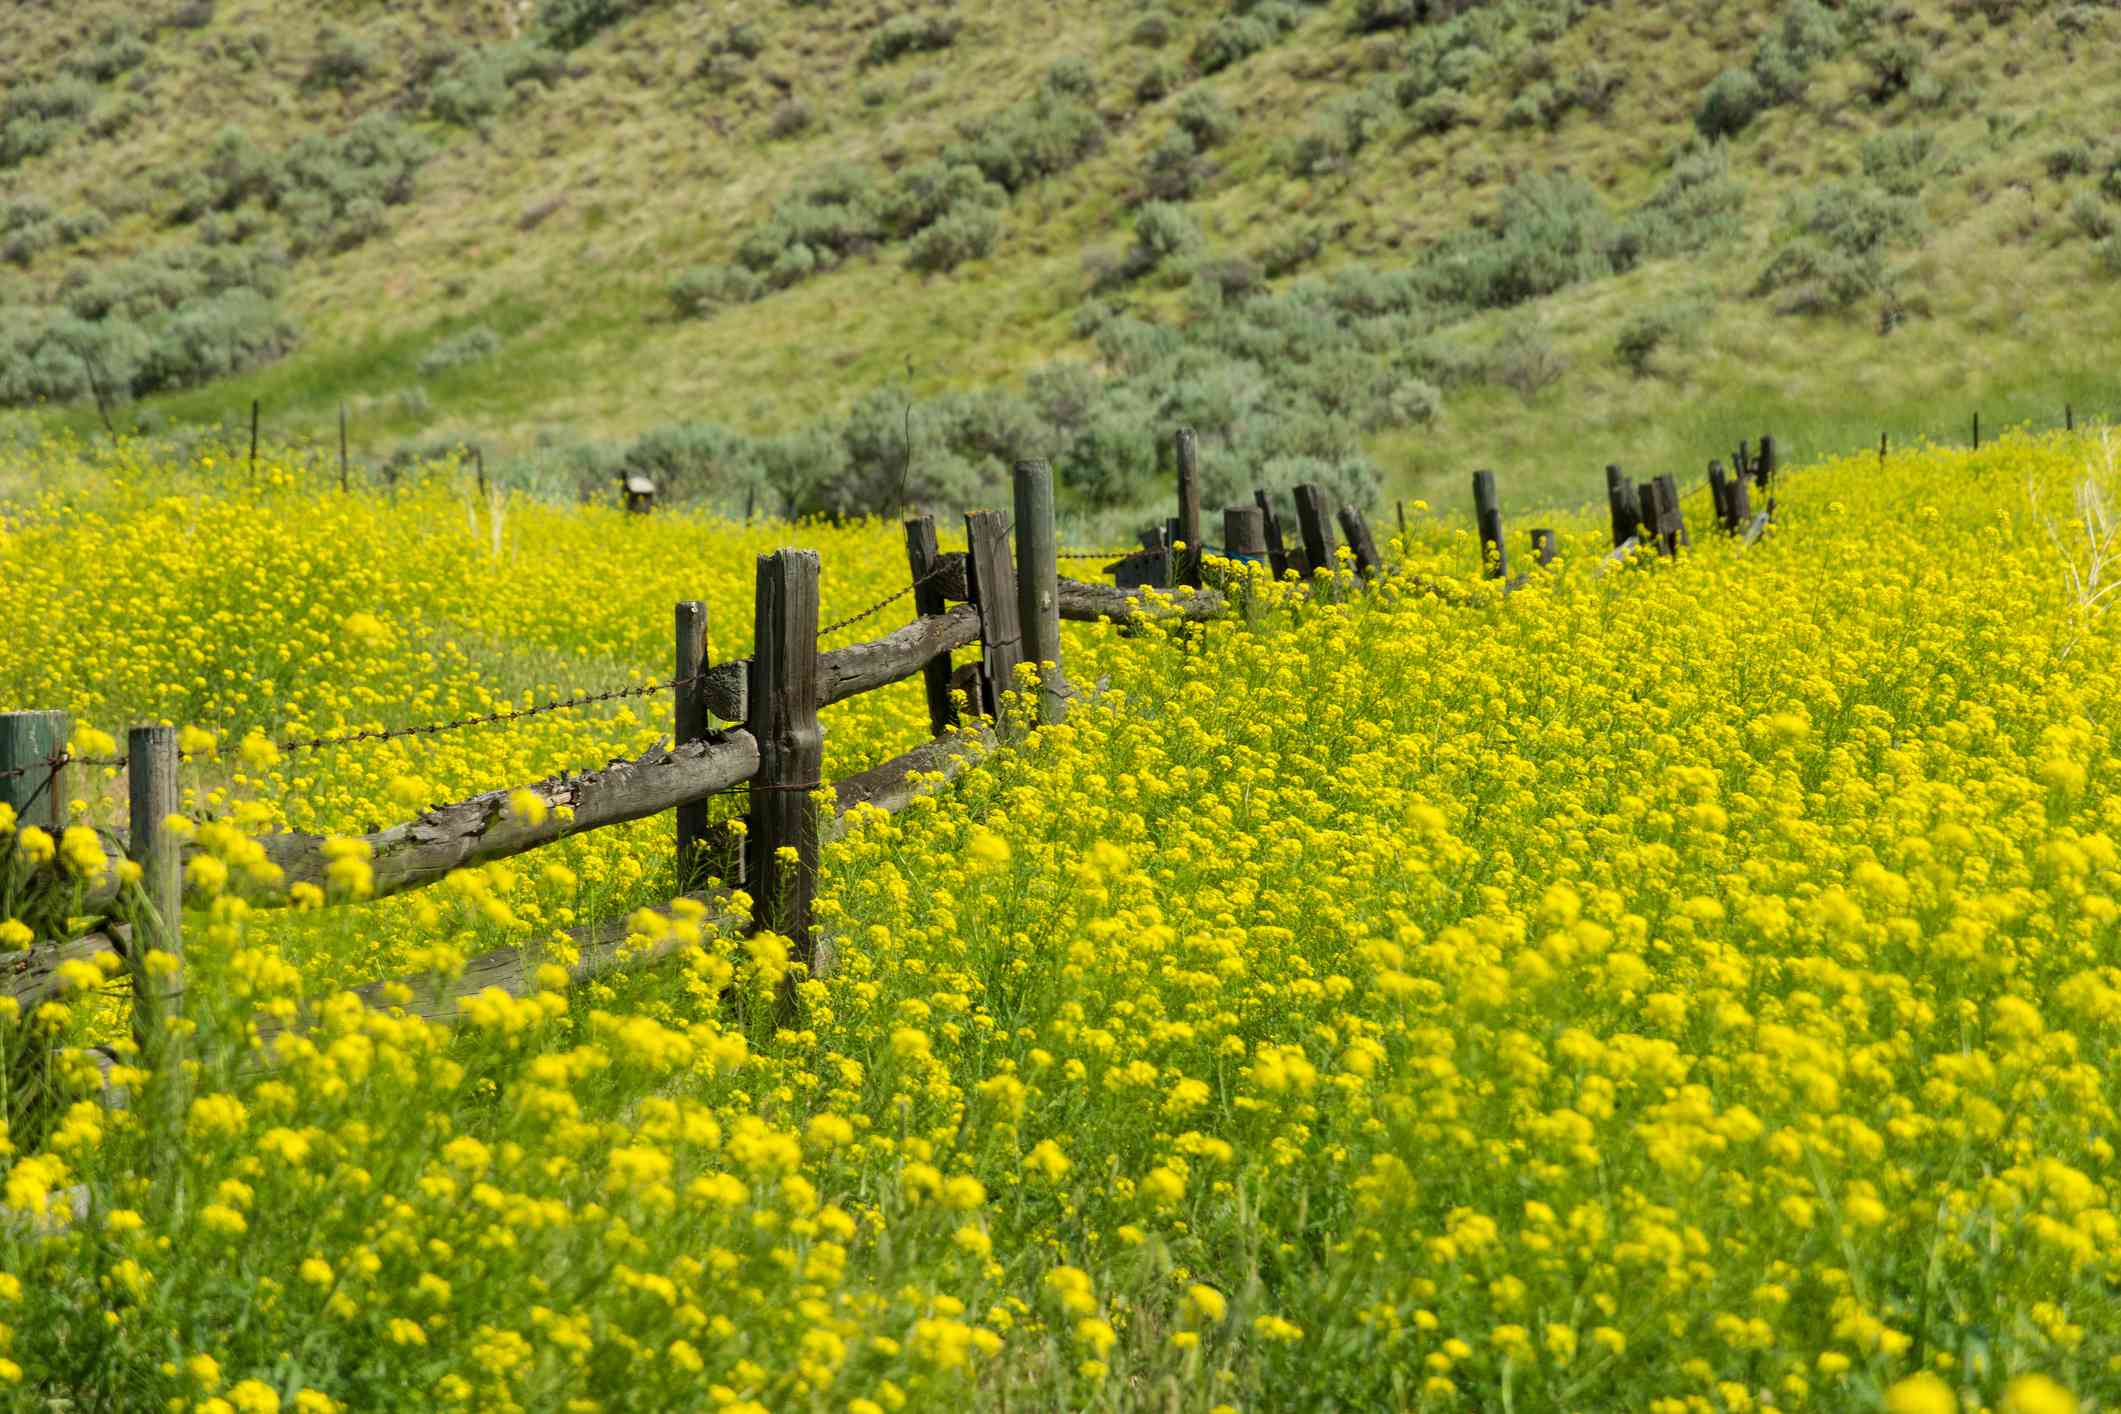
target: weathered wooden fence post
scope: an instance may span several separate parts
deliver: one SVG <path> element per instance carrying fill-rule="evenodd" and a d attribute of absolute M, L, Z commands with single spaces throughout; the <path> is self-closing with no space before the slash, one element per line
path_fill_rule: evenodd
<path fill-rule="evenodd" d="M 37 825 L 55 834 L 66 824 L 66 749 L 71 730 L 71 715 L 63 711 L 16 711 L 0 713 L 0 801 L 13 807 L 19 825 Z"/>
<path fill-rule="evenodd" d="M 148 1066 L 157 1074 L 165 1101 L 178 1105 L 185 1028 L 171 1025 L 183 1015 L 181 848 L 166 824 L 179 807 L 177 738 L 173 726 L 150 725 L 133 727 L 128 734 L 128 857 L 141 868 L 139 887 L 142 906 L 133 911 L 130 957 L 134 1003 L 133 1033 Z"/>
<path fill-rule="evenodd" d="M 1533 528 L 1529 534 L 1536 565 L 1543 567 L 1552 563 L 1557 553 L 1557 542 L 1555 532 L 1550 528 Z"/>
<path fill-rule="evenodd" d="M 1660 519 L 1659 529 L 1669 545 L 1668 553 L 1675 556 L 1680 548 L 1690 548 L 1690 538 L 1685 526 L 1676 480 L 1669 472 L 1653 478 Z"/>
<path fill-rule="evenodd" d="M 914 609 L 921 618 L 947 613 L 948 604 L 941 584 L 930 577 L 940 554 L 933 517 L 924 515 L 904 522 L 909 568 L 914 585 Z M 958 722 L 958 711 L 950 689 L 951 664 L 948 654 L 938 654 L 924 666 L 923 675 L 932 733 L 939 737 Z"/>
<path fill-rule="evenodd" d="M 1720 460 L 1711 460 L 1708 465 L 1707 476 L 1714 512 L 1718 526 L 1728 533 L 1732 527 L 1733 516 L 1730 505 L 1729 484 Z"/>
<path fill-rule="evenodd" d="M 1292 566 L 1285 542 L 1282 523 L 1272 504 L 1269 494 L 1264 488 L 1255 488 L 1255 503 L 1262 513 L 1263 531 L 1270 570 L 1278 583 Z"/>
<path fill-rule="evenodd" d="M 1973 412 L 1972 419 L 1972 449 L 1978 451 L 1981 445 L 1980 426 L 1980 414 L 1978 409 Z"/>
<path fill-rule="evenodd" d="M 1337 516 L 1342 531 L 1354 554 L 1357 573 L 1364 578 L 1381 571 L 1382 565 L 1372 534 L 1360 509 L 1350 504 L 1338 507 Z"/>
<path fill-rule="evenodd" d="M 1337 568 L 1337 543 L 1325 491 L 1315 483 L 1302 483 L 1293 488 L 1308 575 L 1315 577 L 1322 570 L 1330 572 Z"/>
<path fill-rule="evenodd" d="M 1635 535 L 1637 519 L 1636 509 L 1630 497 L 1624 474 L 1618 464 L 1608 464 L 1605 470 L 1613 544 L 1617 550 Z"/>
<path fill-rule="evenodd" d="M 1004 697 L 1015 685 L 1015 670 L 1023 659 L 1022 631 L 1014 575 L 1009 556 L 1008 529 L 1000 512 L 981 511 L 966 513 L 968 598 L 979 608 L 982 626 L 983 710 L 1000 724 Z"/>
<path fill-rule="evenodd" d="M 1200 588 L 1203 553 L 1197 438 L 1192 428 L 1179 428 L 1175 434 L 1174 445 L 1177 474 L 1178 517 L 1173 537 L 1175 543 L 1182 542 L 1186 548 L 1178 553 L 1176 583 L 1191 588 Z"/>
<path fill-rule="evenodd" d="M 2074 432 L 2074 423 L 2073 406 L 2066 401 L 2065 406 L 2065 431 Z"/>
<path fill-rule="evenodd" d="M 1879 442 L 1879 461 L 1881 469 L 1885 466 L 1888 454 L 1888 433 L 1881 431 Z"/>
<path fill-rule="evenodd" d="M 788 938 L 793 959 L 809 964 L 813 959 L 811 924 L 818 855 L 815 792 L 822 783 L 822 735 L 818 719 L 819 559 L 815 551 L 783 549 L 757 559 L 754 647 L 750 661 L 747 726 L 759 746 L 760 764 L 752 783 L 746 884 L 753 897 L 753 926 Z"/>
<path fill-rule="evenodd" d="M 1068 693 L 1060 634 L 1057 549 L 1051 466 L 1041 459 L 1016 462 L 1013 472 L 1017 551 L 1017 596 L 1024 657 L 1038 670 L 1037 721 L 1045 726 L 1065 722 Z M 1180 445 L 1181 501 L 1184 505 L 1191 433 L 1184 432 Z M 1193 584 L 1199 583 L 1197 546 L 1190 543 L 1187 552 L 1195 565 Z M 1198 484 L 1194 488 L 1194 538 L 1198 537 Z"/>
<path fill-rule="evenodd" d="M 674 701 L 673 744 L 679 746 L 708 738 L 709 716 L 704 675 L 710 665 L 706 606 L 702 600 L 679 601 L 675 607 Z M 677 891 L 682 894 L 697 889 L 715 869 L 710 846 L 709 803 L 703 800 L 679 806 L 675 812 Z M 732 887 L 742 883 L 740 868 L 722 881 Z"/>
<path fill-rule="evenodd" d="M 1507 556 L 1494 473 L 1490 470 L 1479 470 L 1473 474 L 1473 490 L 1484 577 L 1507 580 L 1508 575 Z"/>
<path fill-rule="evenodd" d="M 1224 512 L 1223 538 L 1226 555 L 1240 566 L 1230 588 L 1242 596 L 1241 602 L 1245 619 L 1251 621 L 1254 605 L 1253 575 L 1256 567 L 1264 569 L 1268 558 L 1264 512 L 1259 506 L 1228 506 Z"/>

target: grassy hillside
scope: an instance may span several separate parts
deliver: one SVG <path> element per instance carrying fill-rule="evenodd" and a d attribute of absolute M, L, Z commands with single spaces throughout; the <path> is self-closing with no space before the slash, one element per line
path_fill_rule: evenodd
<path fill-rule="evenodd" d="M 1473 465 L 1495 466 L 1509 502 L 1583 499 L 1606 460 L 1682 472 L 1769 425 L 1799 454 L 1895 433 L 1959 431 L 1977 404 L 1991 423 L 2117 403 L 2106 350 L 2121 327 L 2121 156 L 2099 107 L 2121 76 L 2121 15 L 2093 4 L 1583 4 L 1570 0 L 1212 4 L 668 5 L 609 0 L 301 7 L 192 0 L 146 27 L 115 2 L 18 8 L 0 97 L 0 399 L 60 401 L 76 423 L 141 417 L 220 418 L 261 397 L 280 432 L 326 437 L 345 401 L 364 454 L 472 438 L 509 474 L 553 488 L 596 481 L 625 450 L 684 489 L 731 500 L 762 486 L 788 511 L 974 498 L 1011 451 L 1056 456 L 1080 515 L 1157 500 L 1156 438 L 1181 418 L 1201 426 L 1217 493 L 1266 478 L 1457 498 Z"/>

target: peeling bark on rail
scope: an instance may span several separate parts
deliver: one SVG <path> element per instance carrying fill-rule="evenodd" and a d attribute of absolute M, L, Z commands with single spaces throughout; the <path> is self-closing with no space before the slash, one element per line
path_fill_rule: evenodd
<path fill-rule="evenodd" d="M 534 822 L 508 808 L 516 788 L 496 790 L 428 811 L 414 821 L 356 838 L 368 844 L 372 884 L 368 897 L 383 897 L 434 883 L 452 871 L 515 855 L 581 833 L 658 814 L 735 786 L 756 774 L 759 749 L 748 733 L 734 729 L 718 741 L 690 743 L 585 773 L 560 775 L 522 788 L 545 805 L 544 819 Z M 325 836 L 289 832 L 260 839 L 266 858 L 282 871 L 282 881 L 268 889 L 251 889 L 234 877 L 229 884 L 259 907 L 287 906 L 289 889 L 300 882 L 328 888 L 330 863 Z M 103 882 L 91 890 L 80 908 L 84 914 L 106 909 L 115 900 L 118 856 L 108 858 Z M 186 903 L 204 907 L 211 895 L 187 883 Z M 200 853 L 196 846 L 186 847 L 186 861 Z"/>

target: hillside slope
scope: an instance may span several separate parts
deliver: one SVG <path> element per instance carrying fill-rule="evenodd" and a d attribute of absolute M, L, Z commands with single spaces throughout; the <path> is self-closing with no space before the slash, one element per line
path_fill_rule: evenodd
<path fill-rule="evenodd" d="M 2121 326 L 2121 158 L 2099 99 L 2121 79 L 2121 15 L 2103 4 L 1583 4 L 1576 0 L 1342 0 L 1328 5 L 1056 3 L 669 5 L 620 0 L 458 5 L 187 0 L 150 27 L 101 2 L 13 7 L 0 82 L 0 401 L 69 403 L 74 421 L 223 417 L 261 397 L 277 430 L 326 438 L 344 401 L 363 455 L 476 439 L 505 473 L 550 490 L 596 483 L 622 451 L 686 491 L 802 512 L 976 499 L 1011 452 L 1054 455 L 1078 515 L 1112 518 L 1160 496 L 1158 440 L 1179 419 L 1201 427 L 1217 497 L 1258 480 L 1326 479 L 1352 494 L 1459 495 L 1467 469 L 1494 465 L 1511 501 L 1581 500 L 1606 460 L 1691 473 L 1738 436 L 1772 425 L 1797 452 L 1899 434 L 2117 403 L 2107 350 Z"/>

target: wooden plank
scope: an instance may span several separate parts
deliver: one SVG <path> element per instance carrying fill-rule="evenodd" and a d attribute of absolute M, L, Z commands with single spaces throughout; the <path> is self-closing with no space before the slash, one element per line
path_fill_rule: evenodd
<path fill-rule="evenodd" d="M 980 617 L 976 607 L 962 603 L 934 617 L 924 617 L 877 640 L 841 648 L 819 656 L 819 707 L 829 706 L 925 672 L 939 658 L 947 665 L 950 653 L 979 641 Z"/>
<path fill-rule="evenodd" d="M 870 769 L 833 784 L 835 811 L 841 816 L 861 805 L 892 812 L 937 787 L 937 772 L 947 781 L 983 758 L 996 742 L 992 732 L 981 729 L 957 732 L 925 742 L 910 751 Z"/>
<path fill-rule="evenodd" d="M 675 611 L 673 742 L 678 745 L 707 741 L 710 731 L 709 709 L 701 676 L 708 666 L 709 652 L 706 605 L 701 600 L 678 601 Z M 710 873 L 718 872 L 710 843 L 708 808 L 705 799 L 679 805 L 676 810 L 675 831 L 676 876 L 680 892 L 699 887 Z M 724 872 L 725 883 L 740 885 L 742 877 L 730 877 Z"/>
<path fill-rule="evenodd" d="M 1327 494 L 1316 483 L 1303 483 L 1293 488 L 1308 576 L 1315 576 L 1321 569 L 1330 570 L 1337 566 L 1337 542 Z"/>
<path fill-rule="evenodd" d="M 71 717 L 66 711 L 38 711 L 0 712 L 0 801 L 12 807 L 19 825 L 36 825 L 56 835 L 66 823 L 67 780 L 69 772 L 63 758 L 71 732 Z"/>
<path fill-rule="evenodd" d="M 1069 695 L 1064 667 L 1058 603 L 1058 556 L 1051 467 L 1045 460 L 1021 460 L 1012 468 L 1017 552 L 1016 581 L 1024 658 L 1038 669 L 1037 721 L 1042 724 L 1063 724 Z"/>
<path fill-rule="evenodd" d="M 1023 659 L 1022 632 L 1014 572 L 1009 550 L 1007 525 L 999 512 L 983 511 L 966 514 L 969 601 L 978 606 L 982 621 L 983 709 L 985 714 L 1000 721 L 1005 697 L 1015 684 L 1015 670 Z"/>
<path fill-rule="evenodd" d="M 1606 559 L 1610 562 L 1617 562 L 1625 560 L 1628 555 L 1638 547 L 1639 542 L 1636 536 L 1630 535 L 1607 554 Z"/>
<path fill-rule="evenodd" d="M 136 904 L 131 909 L 134 936 L 147 944 L 129 955 L 134 1001 L 133 1036 L 152 1071 L 174 1081 L 184 1055 L 181 848 L 166 823 L 179 809 L 177 729 L 162 724 L 132 727 L 128 735 L 129 857 L 140 869 Z M 163 1086 L 165 1096 L 175 1097 L 176 1085 Z"/>
<path fill-rule="evenodd" d="M 1744 534 L 1743 543 L 1750 548 L 1764 533 L 1769 523 L 1769 512 L 1761 511 L 1754 516 Z"/>
<path fill-rule="evenodd" d="M 934 517 L 925 515 L 907 520 L 904 525 L 910 575 L 914 583 L 915 612 L 921 619 L 943 615 L 948 607 L 941 587 L 929 579 L 939 554 Z M 958 711 L 949 689 L 951 662 L 948 651 L 935 654 L 925 661 L 922 668 L 932 735 L 941 736 L 958 722 Z"/>
<path fill-rule="evenodd" d="M 1350 504 L 1338 507 L 1337 516 L 1341 529 L 1353 551 L 1358 574 L 1366 578 L 1381 571 L 1383 564 L 1367 521 L 1360 509 Z"/>
<path fill-rule="evenodd" d="M 1508 580 L 1508 560 L 1495 477 L 1491 470 L 1480 470 L 1473 474 L 1472 483 L 1481 555 L 1483 578 Z"/>
<path fill-rule="evenodd" d="M 1734 528 L 1729 498 L 1728 482 L 1720 459 L 1708 462 L 1707 475 L 1715 515 L 1719 526 L 1727 532 Z"/>
<path fill-rule="evenodd" d="M 512 856 L 582 833 L 670 811 L 680 804 L 726 790 L 750 778 L 758 768 L 760 750 L 750 732 L 732 729 L 716 740 L 651 751 L 633 762 L 619 761 L 597 771 L 557 776 L 527 786 L 490 791 L 460 802 L 433 808 L 413 821 L 354 838 L 368 849 L 372 881 L 367 897 L 383 897 L 432 884 L 453 871 Z M 282 873 L 277 885 L 254 884 L 238 870 L 227 886 L 259 907 L 287 906 L 291 887 L 302 882 L 335 892 L 325 847 L 333 837 L 286 832 L 258 839 L 266 860 Z M 83 915 L 106 911 L 116 896 L 116 857 L 111 857 L 103 880 L 87 889 L 78 908 Z M 214 896 L 186 881 L 185 903 L 205 908 Z M 520 789 L 543 807 L 527 814 L 515 811 L 510 798 Z M 187 843 L 182 852 L 187 862 L 201 851 Z"/>
<path fill-rule="evenodd" d="M 1656 548 L 1660 555 L 1664 553 L 1662 536 L 1659 531 L 1660 515 L 1654 481 L 1644 481 L 1636 484 L 1635 490 L 1638 522 L 1643 544 Z"/>
<path fill-rule="evenodd" d="M 1268 550 L 1265 527 L 1265 513 L 1257 506 L 1228 506 L 1224 512 L 1223 539 L 1228 558 L 1257 565 L 1264 570 L 1268 564 Z"/>
<path fill-rule="evenodd" d="M 1657 526 L 1663 553 L 1675 557 L 1681 549 L 1691 545 L 1685 528 L 1675 479 L 1668 473 L 1654 477 L 1651 484 L 1658 517 Z"/>
<path fill-rule="evenodd" d="M 812 955 L 810 924 L 816 886 L 818 831 L 813 793 L 821 787 L 822 733 L 818 720 L 819 682 L 819 559 L 815 551 L 783 549 L 757 559 L 754 646 L 750 678 L 750 731 L 757 743 L 758 767 L 752 783 L 747 849 L 747 890 L 753 895 L 753 927 L 788 939 L 792 957 L 808 965 Z"/>
<path fill-rule="evenodd" d="M 1255 502 L 1262 514 L 1266 549 L 1270 570 L 1277 582 L 1285 577 L 1292 565 L 1285 543 L 1282 523 L 1272 504 L 1266 489 L 1256 489 L 1254 494 Z"/>

